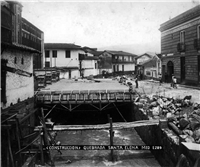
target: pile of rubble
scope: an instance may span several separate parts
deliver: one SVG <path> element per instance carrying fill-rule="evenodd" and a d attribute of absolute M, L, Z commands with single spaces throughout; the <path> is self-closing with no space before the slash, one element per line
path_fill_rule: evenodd
<path fill-rule="evenodd" d="M 169 129 L 170 127 L 176 134 L 181 136 L 186 142 L 200 143 L 200 104 L 194 103 L 191 102 L 191 100 L 192 96 L 187 96 L 182 99 L 178 99 L 162 97 L 155 95 L 151 97 L 144 95 L 143 95 L 134 100 L 136 101 L 135 102 L 140 109 L 148 115 L 150 119 L 154 119 L 165 118 L 168 120 Z"/>

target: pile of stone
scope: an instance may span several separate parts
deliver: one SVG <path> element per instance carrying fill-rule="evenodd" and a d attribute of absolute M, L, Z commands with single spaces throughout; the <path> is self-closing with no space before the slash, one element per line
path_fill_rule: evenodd
<path fill-rule="evenodd" d="M 190 142 L 200 143 L 200 104 L 194 103 L 191 102 L 191 100 L 192 96 L 186 96 L 185 98 L 181 99 L 168 98 L 164 97 L 157 96 L 155 95 L 151 97 L 143 95 L 143 96 L 138 97 L 135 101 L 135 102 L 140 109 L 148 115 L 150 119 L 154 119 L 165 118 L 168 120 L 169 129 L 170 127 L 176 134 L 181 136 L 185 141 Z"/>

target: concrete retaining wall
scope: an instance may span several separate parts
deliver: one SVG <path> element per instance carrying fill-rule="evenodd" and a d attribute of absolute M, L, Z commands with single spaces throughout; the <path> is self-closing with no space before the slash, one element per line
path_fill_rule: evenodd
<path fill-rule="evenodd" d="M 160 126 L 155 125 L 153 126 L 147 126 L 139 127 L 135 128 L 137 132 L 140 136 L 143 141 L 144 141 L 146 145 L 159 145 L 163 146 L 163 150 L 161 151 L 151 151 L 162 166 L 169 166 L 171 167 L 176 166 L 178 160 L 179 154 L 179 145 L 178 141 L 179 141 L 177 136 L 173 134 L 173 133 L 170 129 L 166 128 L 164 129 L 160 128 Z M 148 120 L 148 116 L 135 105 L 134 104 L 133 111 L 133 120 L 137 121 L 142 120 Z"/>

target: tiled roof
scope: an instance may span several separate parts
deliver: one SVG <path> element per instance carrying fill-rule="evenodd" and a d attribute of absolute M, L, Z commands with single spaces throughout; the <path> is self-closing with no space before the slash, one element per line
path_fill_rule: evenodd
<path fill-rule="evenodd" d="M 145 61 L 140 63 L 139 65 L 143 65 L 143 66 L 149 63 L 149 62 L 153 62 L 159 59 L 159 57 L 155 55 L 156 56 L 154 56 L 149 59 Z"/>
<path fill-rule="evenodd" d="M 102 53 L 104 52 L 102 51 L 97 51 L 97 48 L 96 48 L 82 47 L 84 48 L 82 48 L 85 52 L 93 54 L 95 56 L 97 56 L 101 54 Z"/>
<path fill-rule="evenodd" d="M 200 5 L 197 5 L 197 6 L 189 10 L 188 10 L 185 12 L 167 21 L 160 25 L 160 29 L 159 29 L 161 32 L 165 30 L 169 29 L 176 26 L 188 21 L 198 17 L 200 16 Z"/>
<path fill-rule="evenodd" d="M 81 46 L 70 43 L 44 43 L 44 49 L 69 49 L 78 50 L 82 49 Z"/>
<path fill-rule="evenodd" d="M 105 50 L 105 51 L 114 55 L 127 56 L 135 56 L 136 58 L 137 55 L 130 53 L 121 51 L 117 51 Z"/>
<path fill-rule="evenodd" d="M 146 52 L 142 54 L 137 57 L 137 59 L 145 55 L 146 55 L 150 58 L 154 57 L 156 54 L 152 52 Z"/>

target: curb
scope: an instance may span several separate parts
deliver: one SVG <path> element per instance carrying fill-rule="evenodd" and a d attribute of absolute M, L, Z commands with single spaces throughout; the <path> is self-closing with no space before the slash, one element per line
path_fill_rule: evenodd
<path fill-rule="evenodd" d="M 187 85 L 184 85 L 178 84 L 178 86 L 188 88 L 200 90 L 200 87 L 191 86 Z"/>

